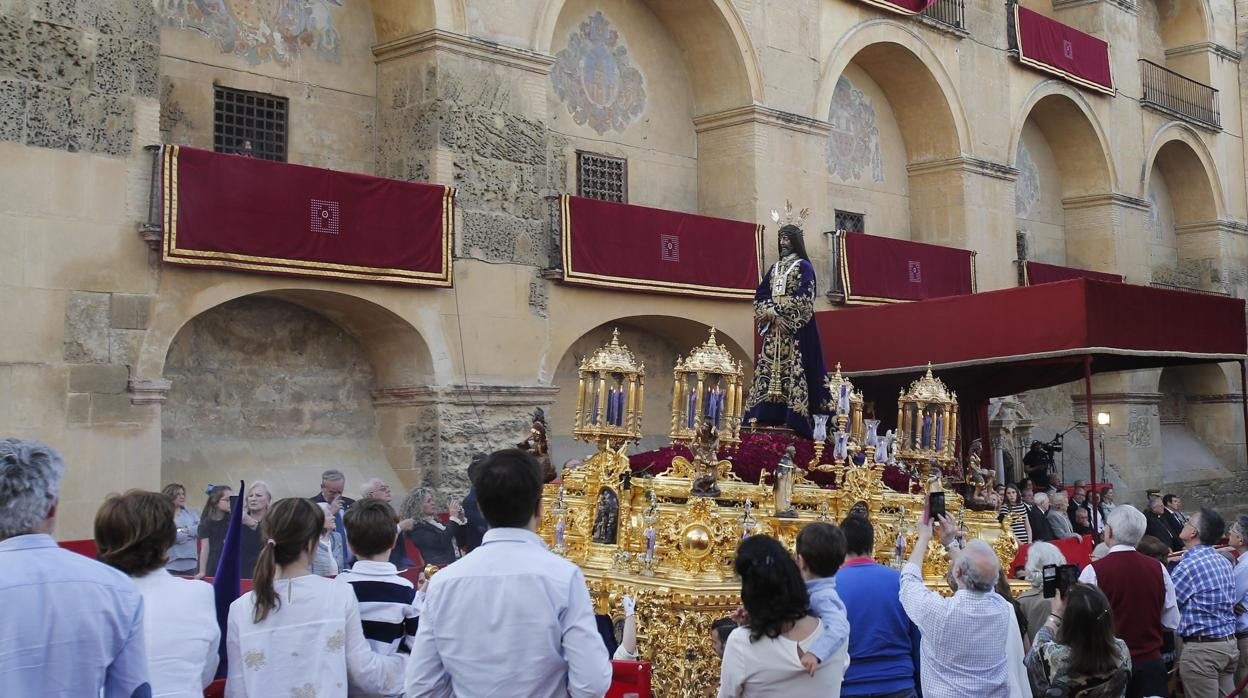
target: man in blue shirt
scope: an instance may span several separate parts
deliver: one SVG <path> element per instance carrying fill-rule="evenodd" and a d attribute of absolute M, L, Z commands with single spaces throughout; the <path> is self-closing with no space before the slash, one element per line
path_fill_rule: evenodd
<path fill-rule="evenodd" d="M 849 645 L 850 662 L 842 686 L 841 695 L 868 698 L 916 698 L 918 686 L 920 634 L 902 607 L 899 599 L 900 572 L 873 561 L 874 529 L 868 518 L 851 514 L 841 524 L 848 548 L 847 558 L 836 574 L 837 591 L 847 610 L 850 628 Z"/>
<path fill-rule="evenodd" d="M 102 695 L 106 698 L 151 698 L 143 631 L 143 599 L 133 582 L 122 572 L 78 554 L 60 548 L 51 537 L 65 465 L 55 450 L 37 442 L 0 439 L 0 608 L 4 608 L 4 621 L 0 626 L 0 691 L 6 696 L 73 698 Z"/>
<path fill-rule="evenodd" d="M 1183 641 L 1178 664 L 1186 695 L 1195 697 L 1228 695 L 1234 688 L 1234 672 L 1237 666 L 1238 652 L 1235 635 L 1234 586 L 1231 563 L 1212 547 L 1220 541 L 1225 530 L 1224 520 L 1217 512 L 1207 508 L 1203 508 L 1184 523 L 1179 536 L 1187 550 L 1172 574 L 1181 617 L 1177 633 Z"/>

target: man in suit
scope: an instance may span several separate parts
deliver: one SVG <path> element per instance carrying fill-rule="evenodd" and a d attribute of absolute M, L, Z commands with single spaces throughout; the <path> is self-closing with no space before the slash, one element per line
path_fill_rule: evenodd
<path fill-rule="evenodd" d="M 1088 504 L 1086 481 L 1078 478 L 1074 483 L 1069 503 L 1067 507 L 1067 513 L 1069 520 L 1073 523 L 1076 517 L 1075 513 L 1077 509 L 1085 509 L 1088 513 L 1090 521 L 1091 515 L 1091 511 L 1089 503 Z"/>
<path fill-rule="evenodd" d="M 1184 547 L 1175 530 L 1169 524 L 1162 498 L 1157 496 L 1150 496 L 1149 500 L 1148 509 L 1145 513 L 1146 521 L 1146 535 L 1155 537 L 1167 545 L 1171 550 L 1176 552 Z"/>
<path fill-rule="evenodd" d="M 1165 494 L 1162 498 L 1168 525 L 1176 531 L 1176 537 L 1182 530 L 1183 526 L 1187 523 L 1188 517 L 1182 510 L 1182 500 L 1178 495 L 1172 494 Z"/>
<path fill-rule="evenodd" d="M 331 534 L 340 538 L 342 557 L 337 561 L 339 570 L 346 569 L 352 558 L 349 552 L 346 540 L 346 531 L 343 519 L 343 513 L 356 501 L 348 497 L 342 496 L 345 489 L 345 475 L 339 470 L 333 468 L 323 471 L 320 492 L 310 499 L 315 503 L 325 503 L 330 505 L 330 510 L 334 515 L 336 527 L 335 531 Z"/>
<path fill-rule="evenodd" d="M 1074 532 L 1071 521 L 1066 513 L 1067 499 L 1065 492 L 1060 490 L 1046 497 L 1050 504 L 1046 513 L 1046 517 L 1055 539 L 1064 538 L 1080 538 L 1079 534 Z M 1042 494 L 1037 494 L 1035 498 L 1039 503 Z"/>
<path fill-rule="evenodd" d="M 1050 541 L 1055 540 L 1055 535 L 1047 519 L 1047 515 L 1050 505 L 1047 493 L 1032 494 L 1032 501 L 1028 507 L 1027 515 L 1031 528 L 1033 542 Z"/>

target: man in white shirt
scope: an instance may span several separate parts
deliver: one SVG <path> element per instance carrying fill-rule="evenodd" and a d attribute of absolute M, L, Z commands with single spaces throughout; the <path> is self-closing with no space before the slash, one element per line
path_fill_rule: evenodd
<path fill-rule="evenodd" d="M 143 632 L 144 609 L 139 590 L 124 573 L 58 546 L 50 534 L 54 527 L 60 486 L 67 467 L 55 450 L 37 442 L 0 438 L 0 605 L 4 616 L 0 626 L 0 695 L 48 698 L 76 698 L 101 695 L 107 698 L 147 698 L 152 695 Z"/>
<path fill-rule="evenodd" d="M 1147 524 L 1144 514 L 1130 505 L 1119 505 L 1113 510 L 1105 524 L 1105 543 L 1110 549 L 1105 556 L 1084 568 L 1079 578 L 1079 582 L 1099 586 L 1106 595 L 1112 609 L 1116 635 L 1126 643 L 1131 653 L 1132 671 L 1126 694 L 1128 698 L 1158 695 L 1166 695 L 1168 678 L 1162 654 L 1164 629 L 1172 630 L 1178 626 L 1180 619 L 1175 587 L 1170 574 L 1161 563 L 1136 551 L 1135 547 L 1144 534 Z"/>
<path fill-rule="evenodd" d="M 937 523 L 941 540 L 949 554 L 953 579 L 958 589 L 952 598 L 945 598 L 924 585 L 922 573 L 922 562 L 933 534 L 933 527 L 925 512 L 917 525 L 918 535 L 915 547 L 901 574 L 900 602 L 922 635 L 920 656 L 922 689 L 925 698 L 1011 698 L 1031 695 L 1023 666 L 1022 640 L 1013 606 L 994 591 L 1001 565 L 992 549 L 983 540 L 975 539 L 963 545 L 957 537 L 957 525 L 949 515 L 941 516 Z"/>
<path fill-rule="evenodd" d="M 549 551 L 535 532 L 541 515 L 542 473 L 539 462 L 523 450 L 509 449 L 492 453 L 481 465 L 473 482 L 481 511 L 490 525 L 481 546 L 432 577 L 427 587 L 425 603 L 406 676 L 407 697 L 454 696 L 600 697 L 609 689 L 612 673 L 607 651 L 596 629 L 590 597 L 580 568 Z"/>

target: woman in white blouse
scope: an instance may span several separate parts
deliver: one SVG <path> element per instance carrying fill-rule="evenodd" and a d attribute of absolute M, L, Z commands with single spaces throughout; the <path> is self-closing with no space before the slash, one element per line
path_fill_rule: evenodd
<path fill-rule="evenodd" d="M 790 698 L 834 698 L 839 695 L 845 666 L 823 666 L 812 676 L 805 671 L 799 659 L 813 641 L 824 632 L 821 621 L 811 614 L 806 587 L 796 563 L 786 549 L 776 540 L 767 536 L 757 535 L 743 540 L 738 549 L 733 568 L 742 580 L 741 596 L 747 623 L 731 632 L 725 647 L 721 667 L 719 698 L 782 696 Z"/>
<path fill-rule="evenodd" d="M 142 595 L 144 606 L 144 637 L 152 695 L 164 698 L 201 698 L 205 687 L 212 681 L 218 665 L 220 632 L 216 617 L 213 588 L 205 582 L 174 577 L 165 568 L 167 552 L 177 538 L 174 503 L 166 494 L 133 490 L 123 495 L 110 497 L 99 509 L 94 524 L 94 534 L 100 560 L 129 575 Z M 65 667 L 47 667 L 49 671 L 73 670 Z"/>
<path fill-rule="evenodd" d="M 364 637 L 356 598 L 351 586 L 312 574 L 309 567 L 324 527 L 324 512 L 308 499 L 290 498 L 277 501 L 268 511 L 262 526 L 264 538 L 255 572 L 255 587 L 230 605 L 226 639 L 228 663 L 226 698 L 254 696 L 314 696 L 322 698 L 352 694 L 399 695 L 403 690 L 403 655 L 375 655 Z"/>

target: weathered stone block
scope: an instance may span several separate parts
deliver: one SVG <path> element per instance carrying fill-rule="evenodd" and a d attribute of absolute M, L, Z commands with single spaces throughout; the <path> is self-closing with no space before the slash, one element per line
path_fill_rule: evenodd
<path fill-rule="evenodd" d="M 111 364 L 84 364 L 71 367 L 69 375 L 69 393 L 92 393 L 115 394 L 125 392 L 129 376 L 129 372 L 126 366 Z"/>
<path fill-rule="evenodd" d="M 26 98 L 24 85 L 20 82 L 15 80 L 0 80 L 0 140 L 18 142 L 22 142 L 24 136 L 25 126 Z"/>
<path fill-rule="evenodd" d="M 532 248 L 532 241 L 543 234 L 541 221 L 521 219 L 510 215 L 483 211 L 463 210 L 463 244 L 465 253 L 490 261 L 500 261 L 539 265 L 537 254 Z M 522 250 L 520 243 L 522 239 L 526 241 Z"/>
<path fill-rule="evenodd" d="M 147 295 L 114 293 L 111 297 L 110 311 L 111 327 L 118 329 L 144 329 L 148 327 L 152 297 Z"/>
<path fill-rule="evenodd" d="M 133 93 L 142 97 L 156 97 L 159 93 L 159 45 L 148 41 L 136 41 L 130 44 L 130 58 L 133 70 Z"/>
<path fill-rule="evenodd" d="M 0 76 L 11 77 L 23 74 L 26 70 L 28 52 L 27 48 L 26 33 L 30 23 L 16 17 L 0 15 Z"/>
<path fill-rule="evenodd" d="M 35 0 L 32 15 L 38 20 L 72 26 L 79 26 L 81 10 L 80 4 L 86 6 L 92 3 L 80 3 L 76 0 Z"/>
<path fill-rule="evenodd" d="M 27 33 L 29 59 L 21 75 L 34 81 L 60 87 L 73 87 L 86 84 L 91 72 L 94 60 L 94 40 L 83 36 L 82 31 L 43 22 L 33 22 Z"/>
<path fill-rule="evenodd" d="M 91 86 L 94 91 L 107 94 L 127 94 L 131 92 L 134 79 L 133 63 L 131 57 L 130 41 L 120 38 L 102 37 L 98 41 Z"/>
<path fill-rule="evenodd" d="M 25 84 L 26 112 L 26 143 L 32 146 L 63 149 L 69 149 L 74 142 L 71 138 L 72 128 L 72 111 L 69 90 Z"/>
<path fill-rule="evenodd" d="M 90 395 L 84 394 L 71 394 L 67 396 L 66 405 L 66 419 L 69 424 L 85 424 L 89 422 L 90 410 Z"/>
<path fill-rule="evenodd" d="M 119 394 L 90 394 L 91 424 L 138 423 L 144 421 L 144 408 L 133 406 L 129 394 L 123 392 Z"/>
<path fill-rule="evenodd" d="M 127 97 L 89 93 L 75 91 L 70 94 L 71 118 L 70 149 L 119 156 L 127 155 L 130 151 L 133 134 L 133 100 Z"/>
<path fill-rule="evenodd" d="M 110 331 L 110 362 L 126 366 L 134 366 L 138 363 L 138 359 L 145 333 L 144 330 L 116 329 Z"/>
<path fill-rule="evenodd" d="M 64 360 L 70 363 L 106 363 L 109 359 L 109 294 L 78 291 L 70 293 L 67 305 L 64 327 L 64 337 L 63 352 Z"/>
<path fill-rule="evenodd" d="M 540 278 L 537 278 L 530 282 L 528 304 L 530 309 L 536 316 L 544 318 L 548 316 L 548 296 L 546 286 L 546 281 Z"/>

